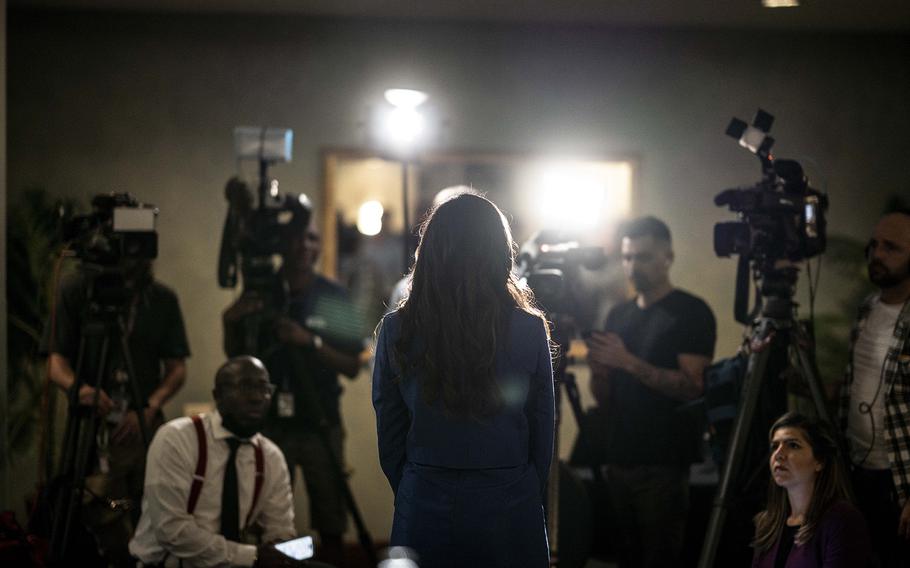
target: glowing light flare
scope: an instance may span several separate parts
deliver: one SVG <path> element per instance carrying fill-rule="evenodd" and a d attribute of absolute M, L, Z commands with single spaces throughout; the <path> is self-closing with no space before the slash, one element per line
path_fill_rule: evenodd
<path fill-rule="evenodd" d="M 531 174 L 530 181 L 539 217 L 547 227 L 574 229 L 589 229 L 601 221 L 621 217 L 629 213 L 631 190 L 631 166 L 624 162 L 575 162 L 543 163 Z"/>
<path fill-rule="evenodd" d="M 380 233 L 382 229 L 382 218 L 385 210 L 379 201 L 372 200 L 364 203 L 359 207 L 356 226 L 359 232 L 364 235 L 369 236 L 374 236 Z"/>
<path fill-rule="evenodd" d="M 762 6 L 766 8 L 791 8 L 800 6 L 799 0 L 762 0 Z"/>
<path fill-rule="evenodd" d="M 382 127 L 386 137 L 390 144 L 398 148 L 409 148 L 419 141 L 424 131 L 424 117 L 413 108 L 407 107 L 396 107 L 385 114 Z"/>
<path fill-rule="evenodd" d="M 415 109 L 422 104 L 428 99 L 427 93 L 414 89 L 395 88 L 384 91 L 384 99 L 396 108 L 408 108 Z"/>

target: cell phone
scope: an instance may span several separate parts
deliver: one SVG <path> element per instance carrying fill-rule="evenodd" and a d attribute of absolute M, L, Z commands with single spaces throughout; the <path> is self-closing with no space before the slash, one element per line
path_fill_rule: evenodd
<path fill-rule="evenodd" d="M 302 560 L 311 558 L 314 554 L 313 536 L 305 536 L 275 544 L 275 548 L 284 554 L 296 560 Z"/>

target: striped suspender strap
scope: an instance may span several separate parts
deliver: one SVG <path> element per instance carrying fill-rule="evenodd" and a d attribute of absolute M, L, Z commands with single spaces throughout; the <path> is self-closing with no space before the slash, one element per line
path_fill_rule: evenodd
<path fill-rule="evenodd" d="M 194 513 L 201 491 L 205 477 L 207 458 L 207 454 L 206 435 L 201 416 L 198 414 L 191 416 L 197 435 L 198 451 L 197 464 L 191 487 L 187 505 L 187 513 L 191 515 Z"/>
<path fill-rule="evenodd" d="M 207 459 L 207 452 L 206 435 L 201 416 L 197 414 L 191 417 L 197 434 L 198 454 L 196 470 L 194 474 L 187 506 L 187 513 L 193 515 L 200 495 L 205 477 Z M 256 443 L 254 447 L 256 470 L 252 503 L 244 527 L 248 526 L 259 499 L 264 481 L 264 456 L 261 444 Z"/>

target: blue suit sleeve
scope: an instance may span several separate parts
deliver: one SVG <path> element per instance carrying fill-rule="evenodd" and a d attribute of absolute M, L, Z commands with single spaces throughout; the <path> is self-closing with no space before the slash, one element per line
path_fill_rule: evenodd
<path fill-rule="evenodd" d="M 528 407 L 526 411 L 530 433 L 530 461 L 536 468 L 540 482 L 540 490 L 543 495 L 547 481 L 553 453 L 555 420 L 554 385 L 551 356 L 544 323 L 540 322 L 536 327 L 536 336 L 534 340 L 537 355 L 535 368 L 531 381 L 531 389 Z"/>
<path fill-rule="evenodd" d="M 393 492 L 397 493 L 398 486 L 401 479 L 406 453 L 406 440 L 411 421 L 410 414 L 395 380 L 396 374 L 389 353 L 392 341 L 388 324 L 388 320 L 384 320 L 380 329 L 376 346 L 375 359 L 372 381 L 372 399 L 376 416 L 380 465 L 389 482 Z"/>

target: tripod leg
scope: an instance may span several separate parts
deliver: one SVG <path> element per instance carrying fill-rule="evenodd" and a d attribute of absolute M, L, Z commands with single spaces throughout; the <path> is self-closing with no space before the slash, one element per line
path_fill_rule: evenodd
<path fill-rule="evenodd" d="M 583 414 L 578 387 L 574 374 L 570 373 L 566 373 L 561 381 L 565 388 L 570 404 L 579 432 L 578 439 L 585 441 L 587 447 L 584 449 L 593 455 L 590 449 L 592 439 L 585 434 L 585 426 L 583 420 Z M 593 479 L 598 486 L 603 487 L 605 483 L 601 469 L 600 464 L 592 462 L 591 467 Z"/>
<path fill-rule="evenodd" d="M 838 447 L 838 457 L 845 472 L 849 472 L 848 454 L 846 442 L 842 433 L 830 415 L 815 362 L 807 347 L 809 339 L 808 335 L 800 326 L 800 333 L 796 337 L 794 348 L 797 354 L 798 370 L 808 385 L 818 417 L 829 425 Z M 847 483 L 847 490 L 852 501 L 852 486 Z M 807 342 L 800 342 L 801 338 Z"/>
<path fill-rule="evenodd" d="M 67 503 L 60 508 L 60 516 L 54 519 L 54 529 L 52 533 L 50 555 L 53 563 L 66 560 L 71 537 L 73 523 L 80 513 L 84 491 L 85 481 L 91 455 L 92 444 L 98 430 L 98 419 L 93 412 L 87 413 L 79 408 L 78 389 L 71 400 L 76 404 L 69 409 L 75 417 L 77 424 L 72 435 L 68 435 L 68 441 L 76 450 L 66 449 L 72 460 L 72 476 L 65 481 L 65 487 L 61 489 L 61 498 Z M 107 364 L 109 341 L 105 335 L 101 345 L 100 361 L 94 382 L 91 386 L 95 389 L 94 403 L 91 408 L 96 409 L 104 376 L 107 371 Z M 81 360 L 77 365 L 79 372 L 76 377 L 77 390 L 80 383 L 83 366 Z"/>
<path fill-rule="evenodd" d="M 319 427 L 318 436 L 330 460 L 332 466 L 358 534 L 358 539 L 364 551 L 371 566 L 376 566 L 378 562 L 373 542 L 346 479 L 342 465 L 341 458 L 336 453 L 332 445 L 327 427 Z"/>
<path fill-rule="evenodd" d="M 737 478 L 744 458 L 747 439 L 751 428 L 772 346 L 768 345 L 760 352 L 750 354 L 738 412 L 728 449 L 727 458 L 724 465 L 714 502 L 713 508 L 699 562 L 698 568 L 713 568 L 717 549 L 725 521 L 732 482 Z M 766 335 L 766 330 L 762 330 L 762 336 Z"/>
<path fill-rule="evenodd" d="M 806 381 L 819 418 L 833 427 L 835 425 L 830 416 L 828 409 L 827 403 L 814 360 L 807 348 L 804 342 L 809 341 L 808 335 L 804 332 L 800 325 L 800 332 L 794 335 L 794 343 L 793 348 L 797 355 L 797 361 L 800 374 Z"/>
<path fill-rule="evenodd" d="M 133 407 L 137 415 L 137 419 L 143 446 L 147 448 L 150 442 L 149 426 L 145 421 L 144 405 L 135 372 L 132 358 L 122 317 L 118 317 L 117 322 L 117 333 L 119 334 L 120 346 L 130 385 L 130 394 L 132 398 Z"/>

